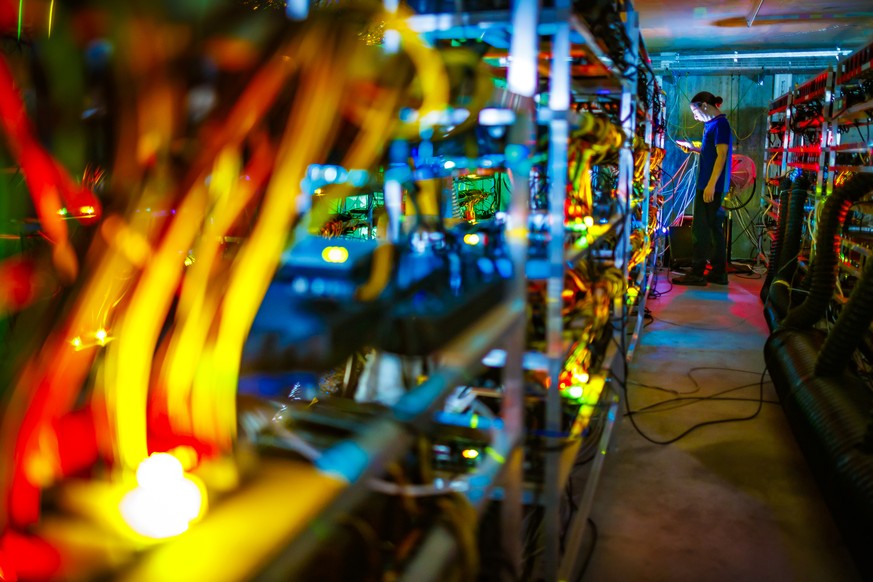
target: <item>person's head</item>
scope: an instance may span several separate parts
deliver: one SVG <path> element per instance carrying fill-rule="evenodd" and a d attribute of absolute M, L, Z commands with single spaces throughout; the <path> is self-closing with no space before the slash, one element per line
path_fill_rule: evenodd
<path fill-rule="evenodd" d="M 709 92 L 702 91 L 692 97 L 690 107 L 694 118 L 699 121 L 707 121 L 721 114 L 719 107 L 723 101 L 721 97 L 716 96 Z"/>

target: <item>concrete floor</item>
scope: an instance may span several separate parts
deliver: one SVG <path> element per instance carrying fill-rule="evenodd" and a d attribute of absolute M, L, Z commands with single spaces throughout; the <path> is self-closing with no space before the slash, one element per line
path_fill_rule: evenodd
<path fill-rule="evenodd" d="M 619 426 L 598 487 L 591 516 L 599 535 L 583 578 L 586 582 L 832 581 L 849 582 L 860 579 L 789 428 L 772 386 L 765 377 L 763 407 L 754 419 L 701 427 L 673 444 L 661 446 L 644 440 L 625 416 Z M 664 272 L 656 287 L 665 294 L 648 303 L 655 320 L 647 327 L 630 368 L 628 398 L 633 410 L 683 394 L 702 396 L 737 387 L 723 396 L 750 400 L 685 400 L 634 415 L 639 428 L 654 440 L 669 440 L 699 422 L 753 415 L 757 409 L 763 363 L 763 345 L 768 333 L 758 295 L 761 281 L 730 275 L 730 286 L 671 287 Z"/>

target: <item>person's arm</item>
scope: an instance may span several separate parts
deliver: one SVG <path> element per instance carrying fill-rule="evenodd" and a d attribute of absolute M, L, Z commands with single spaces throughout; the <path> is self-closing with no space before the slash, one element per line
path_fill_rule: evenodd
<path fill-rule="evenodd" d="M 728 153 L 728 144 L 720 144 L 716 144 L 716 157 L 709 180 L 704 190 L 703 195 L 704 202 L 709 203 L 714 199 L 715 189 L 716 184 L 726 164 Z"/>
<path fill-rule="evenodd" d="M 693 153 L 700 154 L 700 148 L 696 146 L 691 142 L 686 141 L 682 140 L 678 140 L 674 143 L 685 153 Z"/>

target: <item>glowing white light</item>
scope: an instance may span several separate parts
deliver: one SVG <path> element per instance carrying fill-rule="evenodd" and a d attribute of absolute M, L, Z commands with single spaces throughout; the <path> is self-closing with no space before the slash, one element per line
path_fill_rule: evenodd
<path fill-rule="evenodd" d="M 536 33 L 538 20 L 538 3 L 532 0 L 518 0 L 512 6 L 512 21 L 514 33 L 511 40 L 510 53 L 511 58 L 507 78 L 509 90 L 520 95 L 531 97 L 536 93 L 537 83 L 537 63 L 538 49 Z"/>
<path fill-rule="evenodd" d="M 201 514 L 203 499 L 200 487 L 184 473 L 181 462 L 173 456 L 166 453 L 155 453 L 140 463 L 136 474 L 138 487 L 123 497 L 119 508 L 124 519 L 133 530 L 142 535 L 157 539 L 175 536 L 187 531 L 189 524 Z"/>
<path fill-rule="evenodd" d="M 509 109 L 495 108 L 487 108 L 481 110 L 479 114 L 479 123 L 486 126 L 501 125 L 511 125 L 515 120 L 515 112 Z"/>
<path fill-rule="evenodd" d="M 346 262 L 349 256 L 348 250 L 344 247 L 335 246 L 325 247 L 322 253 L 323 260 L 330 263 L 342 263 Z"/>

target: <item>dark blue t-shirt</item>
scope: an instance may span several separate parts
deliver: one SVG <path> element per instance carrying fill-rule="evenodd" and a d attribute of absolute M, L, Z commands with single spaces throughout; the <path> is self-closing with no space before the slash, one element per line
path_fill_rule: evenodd
<path fill-rule="evenodd" d="M 725 115 L 723 114 L 705 122 L 700 155 L 700 163 L 697 182 L 697 190 L 704 190 L 709 181 L 717 155 L 716 144 L 728 144 L 727 159 L 723 170 L 715 186 L 715 192 L 725 193 L 730 183 L 730 177 L 732 154 L 732 134 L 730 126 Z"/>

